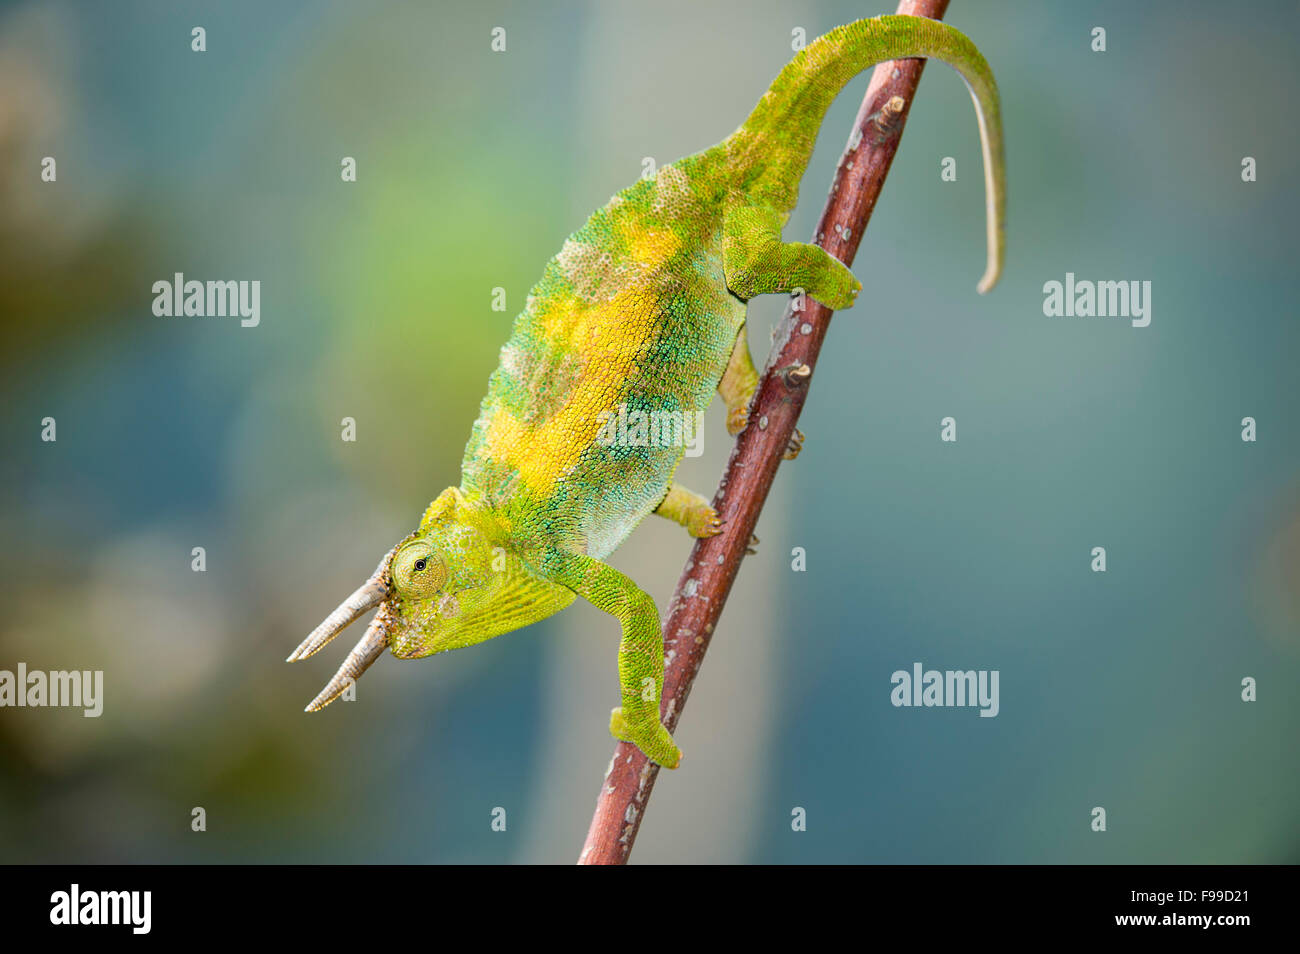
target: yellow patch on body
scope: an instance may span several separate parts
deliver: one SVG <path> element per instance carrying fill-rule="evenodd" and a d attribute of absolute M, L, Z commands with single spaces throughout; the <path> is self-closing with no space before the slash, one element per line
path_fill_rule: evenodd
<path fill-rule="evenodd" d="M 618 227 L 630 252 L 623 261 L 617 261 L 608 249 L 571 238 L 567 240 L 556 258 L 561 272 L 573 287 L 577 298 L 587 303 L 611 302 L 634 288 L 669 260 L 681 247 L 680 239 L 669 229 L 645 229 L 633 222 L 624 222 Z"/>
<path fill-rule="evenodd" d="M 659 311 L 653 295 L 654 275 L 680 250 L 681 240 L 669 229 L 637 229 L 629 222 L 624 237 L 629 253 L 628 274 L 636 279 L 618 283 L 624 286 L 606 300 L 589 300 L 590 289 L 576 288 L 573 294 L 557 293 L 535 303 L 534 318 L 546 340 L 574 357 L 583 369 L 575 378 L 564 405 L 530 424 L 499 405 L 488 420 L 485 448 L 489 457 L 512 468 L 530 492 L 548 497 L 562 478 L 571 471 L 586 448 L 592 445 L 601 427 L 601 411 L 614 411 L 626 383 L 641 372 L 637 361 L 646 344 L 656 336 Z M 560 264 L 578 265 L 586 255 L 578 243 L 569 242 L 569 253 Z"/>

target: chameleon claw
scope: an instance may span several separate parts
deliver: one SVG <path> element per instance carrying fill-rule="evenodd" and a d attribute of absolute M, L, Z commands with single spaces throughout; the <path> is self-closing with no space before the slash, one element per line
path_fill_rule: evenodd
<path fill-rule="evenodd" d="M 715 509 L 710 506 L 698 514 L 692 521 L 688 531 L 694 538 L 707 538 L 719 535 L 724 530 L 724 523 Z"/>
<path fill-rule="evenodd" d="M 751 533 L 750 539 L 746 547 L 746 553 L 750 555 L 757 555 L 757 546 L 761 542 L 757 536 Z"/>
<path fill-rule="evenodd" d="M 783 456 L 783 460 L 793 460 L 797 458 L 801 451 L 805 436 L 798 428 L 795 428 Z"/>
<path fill-rule="evenodd" d="M 748 421 L 748 410 L 747 406 L 733 407 L 728 412 L 726 426 L 729 435 L 736 436 L 744 430 Z"/>

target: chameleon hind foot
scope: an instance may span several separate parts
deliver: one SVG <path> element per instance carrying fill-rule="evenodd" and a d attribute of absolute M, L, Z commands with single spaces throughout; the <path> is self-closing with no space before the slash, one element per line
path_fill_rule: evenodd
<path fill-rule="evenodd" d="M 861 283 L 852 273 L 848 267 L 828 254 L 822 271 L 818 277 L 820 293 L 813 296 L 833 310 L 842 310 L 852 307 L 863 287 Z"/>
<path fill-rule="evenodd" d="M 668 769 L 676 769 L 680 763 L 682 754 L 665 727 L 658 720 L 639 726 L 634 726 L 625 720 L 622 707 L 616 707 L 611 711 L 610 726 L 611 735 L 616 739 L 636 745 L 650 760 Z"/>
<path fill-rule="evenodd" d="M 728 289 L 746 302 L 759 294 L 788 293 L 799 288 L 832 310 L 841 310 L 854 305 L 862 286 L 848 267 L 819 246 L 800 242 L 782 242 L 781 232 L 786 216 L 775 208 L 762 205 L 736 205 L 726 211 L 723 224 L 723 266 Z"/>
<path fill-rule="evenodd" d="M 759 375 L 749 351 L 746 331 L 743 325 L 738 332 L 727 367 L 717 389 L 728 409 L 726 424 L 728 433 L 734 437 L 744 430 L 748 421 L 748 408 L 759 383 Z"/>
<path fill-rule="evenodd" d="M 793 460 L 797 458 L 801 452 L 805 439 L 805 435 L 796 427 L 788 442 L 787 447 L 783 454 L 783 460 Z"/>

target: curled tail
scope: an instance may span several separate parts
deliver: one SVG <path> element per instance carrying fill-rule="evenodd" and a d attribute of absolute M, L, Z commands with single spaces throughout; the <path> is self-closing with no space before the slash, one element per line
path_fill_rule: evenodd
<path fill-rule="evenodd" d="M 988 252 L 986 271 L 977 288 L 981 294 L 993 287 L 1001 272 L 1004 253 L 1005 180 L 1000 107 L 995 81 L 985 58 L 965 35 L 943 22 L 920 17 L 892 15 L 856 21 L 833 30 L 801 50 L 777 77 L 743 125 L 726 141 L 727 152 L 733 165 L 741 170 L 741 188 L 754 200 L 788 214 L 796 203 L 799 183 L 810 158 L 821 123 L 833 99 L 858 73 L 879 63 L 900 58 L 922 57 L 936 59 L 951 66 L 964 78 L 974 102 L 979 127 L 985 175 Z"/>

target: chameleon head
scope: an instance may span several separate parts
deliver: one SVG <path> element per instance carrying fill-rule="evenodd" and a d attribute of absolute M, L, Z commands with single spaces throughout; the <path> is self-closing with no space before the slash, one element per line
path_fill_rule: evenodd
<path fill-rule="evenodd" d="M 522 561 L 500 544 L 493 521 L 466 501 L 458 488 L 449 488 L 429 506 L 418 529 L 386 554 L 370 578 L 319 625 L 287 659 L 291 662 L 313 655 L 353 621 L 371 609 L 379 608 L 365 633 L 332 680 L 306 709 L 316 712 L 339 696 L 388 648 L 399 658 L 416 658 L 477 643 L 553 613 L 574 598 L 572 591 L 545 582 L 524 568 Z"/>
<path fill-rule="evenodd" d="M 494 611 L 511 574 L 509 560 L 491 520 L 468 505 L 457 488 L 449 488 L 427 509 L 419 529 L 395 548 L 391 572 L 391 595 L 386 602 L 388 642 L 395 657 L 410 659 L 477 643 L 512 628 L 495 625 L 500 614 Z"/>

